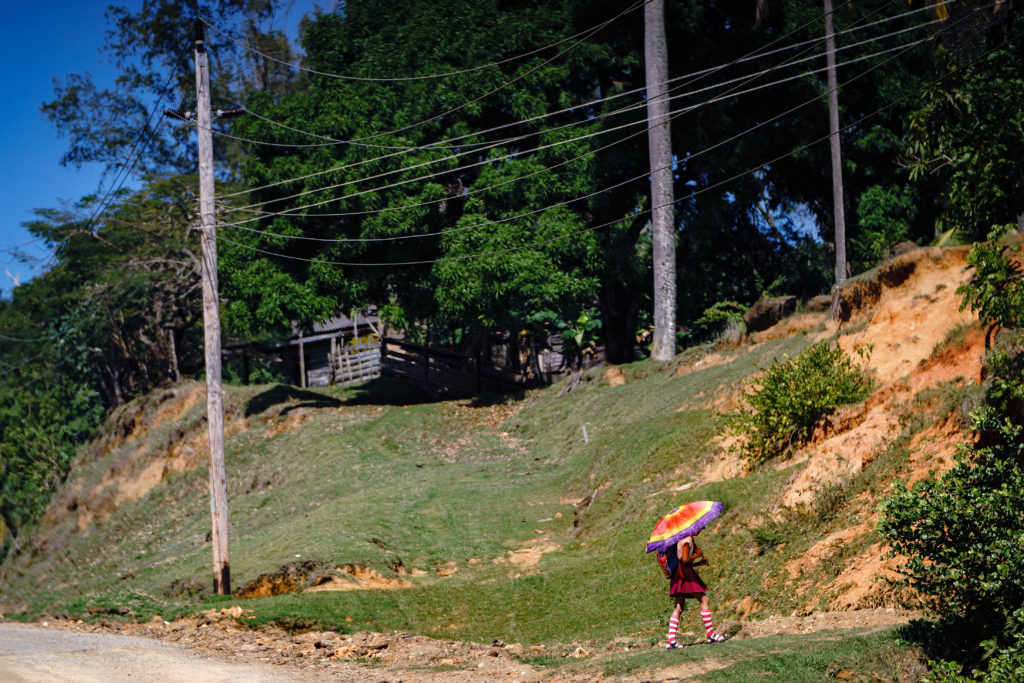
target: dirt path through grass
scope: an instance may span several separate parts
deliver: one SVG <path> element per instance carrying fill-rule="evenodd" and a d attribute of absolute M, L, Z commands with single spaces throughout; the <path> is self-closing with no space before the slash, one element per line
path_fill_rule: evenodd
<path fill-rule="evenodd" d="M 529 647 L 497 641 L 487 644 L 442 640 L 398 632 L 388 633 L 360 632 L 349 634 L 315 631 L 294 635 L 273 627 L 251 630 L 238 623 L 239 608 L 230 608 L 172 622 L 155 619 L 146 624 L 107 622 L 89 624 L 76 621 L 48 621 L 48 628 L 87 633 L 138 636 L 178 644 L 225 665 L 246 665 L 281 672 L 280 680 L 372 680 L 423 683 L 430 681 L 520 681 L 573 682 L 607 679 L 601 670 L 604 657 L 643 650 L 648 653 L 662 649 L 660 644 L 615 642 L 603 647 L 576 643 Z M 823 612 L 744 623 L 733 645 L 708 647 L 705 655 L 697 637 L 688 652 L 701 654 L 699 661 L 676 665 L 670 663 L 671 652 L 642 674 L 609 677 L 621 681 L 695 679 L 750 657 L 743 652 L 742 640 L 784 635 L 796 636 L 822 632 L 889 628 L 918 617 L 920 613 L 888 609 L 873 609 L 842 612 Z M 552 661 L 564 660 L 567 666 L 539 669 L 527 663 L 531 658 Z"/>

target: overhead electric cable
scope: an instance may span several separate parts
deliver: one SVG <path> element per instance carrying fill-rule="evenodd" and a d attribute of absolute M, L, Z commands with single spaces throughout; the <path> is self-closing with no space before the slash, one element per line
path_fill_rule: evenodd
<path fill-rule="evenodd" d="M 245 111 L 257 118 L 291 131 L 327 141 L 319 143 L 284 143 L 247 138 L 211 128 L 212 133 L 219 136 L 255 145 L 284 148 L 316 148 L 350 144 L 377 148 L 414 151 L 440 149 L 436 143 L 414 147 L 379 145 L 370 145 L 332 138 L 294 128 L 247 110 Z M 690 96 L 739 81 L 755 78 L 779 69 L 818 59 L 820 55 L 815 54 L 778 66 L 767 68 L 755 73 L 737 77 L 684 93 L 668 97 L 667 101 Z M 592 123 L 597 120 L 647 107 L 645 102 L 640 102 L 623 108 L 541 131 L 546 133 L 577 125 L 584 125 Z M 936 19 L 931 21 L 894 31 L 888 34 L 841 46 L 834 51 L 837 53 L 881 40 L 910 31 L 926 27 L 944 20 Z M 503 140 L 465 144 L 460 147 L 477 145 L 485 149 L 530 137 L 539 133 L 531 132 Z M 475 132 L 462 137 L 476 136 L 502 128 L 521 125 L 525 120 L 505 124 L 488 130 Z M 535 117 L 527 121 L 537 120 L 575 109 L 580 107 L 571 107 L 560 111 Z M 477 149 L 468 149 L 455 154 L 459 156 L 475 153 Z M 437 159 L 419 164 L 424 165 L 438 163 L 444 159 Z M 397 169 L 386 173 L 399 173 L 406 169 Z M 668 84 L 686 76 L 669 79 Z M 595 102 L 607 101 L 612 98 L 604 98 Z M 286 198 L 279 198 L 267 201 L 281 201 Z M 384 155 L 376 160 L 386 158 L 391 155 Z M 192 121 L 193 125 L 199 126 L 197 122 Z"/>
<path fill-rule="evenodd" d="M 241 248 L 268 255 L 291 260 L 328 265 L 381 267 L 416 265 L 427 265 L 441 262 L 458 261 L 513 252 L 562 240 L 581 235 L 641 215 L 649 214 L 656 206 L 625 218 L 621 218 L 568 234 L 533 243 L 496 251 L 453 257 L 445 257 L 416 261 L 371 263 L 349 262 L 342 262 L 320 259 L 311 259 L 283 254 L 246 245 L 227 239 L 218 233 L 218 239 Z M 686 196 L 675 199 L 672 204 L 695 197 L 744 176 L 764 169 L 781 160 L 799 153 L 830 138 L 830 133 L 761 164 L 695 191 Z M 886 110 L 915 94 L 933 86 L 951 74 L 945 73 L 926 84 L 912 90 L 854 121 L 839 128 L 840 132 L 856 126 Z M 968 18 L 969 14 L 942 29 L 947 30 Z M 1001 49 L 1002 44 L 979 56 L 977 61 L 996 50 Z M 880 64 L 871 68 L 879 68 Z"/>
<path fill-rule="evenodd" d="M 34 338 L 18 338 L 0 334 L 0 340 L 12 342 L 25 343 L 30 343 L 48 341 L 57 338 L 60 334 L 54 334 L 46 337 Z"/>
<path fill-rule="evenodd" d="M 144 145 L 129 167 L 128 164 L 142 140 L 148 132 L 150 141 L 163 120 L 162 115 L 156 127 L 151 127 L 152 120 L 158 111 L 162 112 L 161 104 L 169 89 L 176 72 L 176 68 L 171 68 L 167 79 L 157 99 L 125 160 L 120 167 L 125 171 L 123 177 L 119 171 L 111 188 L 89 220 L 89 228 L 91 232 L 97 219 L 113 199 L 114 194 L 123 186 L 134 169 L 149 140 Z"/>
<path fill-rule="evenodd" d="M 247 227 L 240 223 L 219 223 L 223 227 L 234 227 L 245 231 L 288 240 L 299 240 L 330 243 L 372 243 L 387 242 L 444 235 L 481 227 L 509 222 L 558 207 L 581 201 L 647 177 L 649 171 L 582 196 L 559 202 L 534 210 L 501 219 L 427 233 L 376 238 L 319 238 L 300 235 L 284 235 Z M 820 96 L 815 96 L 745 130 L 689 155 L 678 163 L 684 163 L 703 155 L 790 114 L 819 100 Z M 844 87 L 879 68 L 900 55 L 896 55 L 843 82 L 840 87 Z M 913 43 L 884 51 L 890 52 L 900 48 L 904 52 L 917 43 Z M 876 54 L 857 58 L 861 60 L 877 56 Z M 412 208 L 423 204 L 394 208 Z M 314 214 L 314 217 L 322 216 L 330 214 Z"/>
<path fill-rule="evenodd" d="M 239 39 L 218 28 L 205 18 L 200 16 L 200 20 L 210 29 L 246 50 L 265 59 L 293 68 L 299 71 L 319 76 L 345 80 L 381 83 L 426 80 L 442 78 L 470 73 L 527 58 L 599 30 L 609 23 L 647 4 L 651 0 L 644 0 L 636 3 L 612 19 L 584 30 L 576 34 L 533 50 L 500 60 L 468 68 L 440 73 L 399 77 L 363 77 L 324 72 L 288 62 L 262 52 Z"/>
<path fill-rule="evenodd" d="M 290 126 L 248 109 L 245 113 L 279 128 L 324 141 L 320 143 L 298 144 L 259 140 L 237 136 L 213 129 L 214 133 L 228 138 L 259 145 L 293 148 L 318 147 L 353 144 L 360 146 L 387 149 L 406 149 L 410 151 L 439 148 L 445 143 L 543 119 L 579 109 L 583 109 L 625 96 L 643 92 L 647 86 L 637 88 L 532 117 L 436 142 L 409 147 L 394 145 L 380 145 L 361 143 L 320 134 Z M 820 44 L 824 40 L 815 38 L 761 53 L 756 53 L 734 60 L 726 65 L 718 65 L 668 79 L 665 84 L 696 77 L 734 65 L 810 44 Z M 944 20 L 937 19 L 908 27 L 857 42 L 840 46 L 837 52 L 849 49 L 938 23 Z M 921 12 L 928 8 L 919 8 L 863 25 L 841 30 L 835 33 L 836 37 L 862 30 L 868 27 Z M 490 144 L 485 142 L 475 143 L 464 143 L 456 147 Z M 817 58 L 821 55 L 814 55 L 787 65 Z M 646 107 L 645 102 L 636 106 Z"/>
<path fill-rule="evenodd" d="M 255 221 L 267 216 L 318 217 L 330 217 L 371 214 L 422 206 L 449 200 L 449 197 L 403 206 L 352 212 L 301 214 L 297 212 L 307 209 L 433 178 L 439 175 L 466 170 L 517 156 L 515 152 L 500 157 L 475 162 L 445 171 L 403 180 L 279 211 L 260 211 L 258 216 L 231 224 L 236 226 Z M 462 195 L 476 194 L 528 178 L 605 150 L 642 134 L 646 131 L 646 120 L 641 120 L 532 148 L 531 152 L 551 148 L 632 127 L 644 126 L 643 130 L 632 133 L 603 146 L 589 150 L 579 155 L 536 171 L 483 188 L 471 189 Z M 675 118 L 701 107 L 786 82 L 803 78 L 810 74 L 823 71 L 828 67 L 823 67 L 736 92 L 729 92 L 706 101 L 671 112 L 671 117 Z M 308 190 L 295 194 L 241 207 L 231 207 L 237 211 L 245 211 L 274 202 L 290 199 L 403 172 L 438 161 L 429 161 L 410 167 L 385 172 L 358 180 Z M 844 66 L 876 57 L 894 51 L 908 49 L 928 39 L 916 41 L 848 60 L 837 66 Z M 675 99 L 685 95 L 680 95 L 669 99 Z"/>
<path fill-rule="evenodd" d="M 283 254 L 246 245 L 226 238 L 219 234 L 216 239 L 241 248 L 277 258 L 318 264 L 357 267 L 385 267 L 427 265 L 437 263 L 462 261 L 506 254 L 576 237 L 640 216 L 650 214 L 652 210 L 659 207 L 653 207 L 624 217 L 551 238 L 509 248 L 480 253 L 413 261 L 369 263 L 335 261 L 323 259 L 312 259 Z M 768 161 L 695 191 L 685 196 L 674 199 L 673 204 L 693 198 L 699 195 L 727 184 L 739 178 L 764 169 L 783 159 L 797 154 L 831 138 L 830 133 L 775 157 Z M 854 127 L 890 108 L 905 99 L 932 86 L 951 74 L 947 73 L 934 80 L 901 96 L 851 123 L 840 127 L 840 132 Z M 982 58 L 1002 46 L 983 53 Z"/>
<path fill-rule="evenodd" d="M 624 96 L 644 92 L 646 85 L 624 92 L 572 106 L 523 120 L 500 125 L 492 128 L 474 132 L 423 145 L 408 147 L 401 151 L 373 158 L 345 164 L 328 169 L 269 183 L 253 188 L 220 196 L 226 198 L 302 180 L 370 163 L 408 152 L 427 150 L 441 146 L 445 142 L 451 142 L 546 118 L 578 109 L 583 109 Z M 721 70 L 742 62 L 762 57 L 792 48 L 794 46 L 785 46 L 772 51 L 761 53 L 759 48 L 731 62 L 670 79 L 667 83 L 689 78 L 700 80 L 694 77 Z M 846 28 L 836 33 L 840 35 L 921 11 L 920 9 L 910 11 L 874 22 L 858 26 L 859 22 L 893 4 L 896 0 L 889 0 L 881 6 L 873 10 L 853 24 L 851 28 Z M 817 21 L 816 18 L 771 41 L 763 47 L 770 47 Z M 316 136 L 316 134 L 292 128 L 263 116 L 253 113 L 253 115 L 275 125 L 279 125 L 294 131 Z M 817 38 L 795 44 L 799 46 L 811 43 L 820 44 L 824 43 L 824 39 Z M 645 102 L 619 110 L 624 111 L 646 106 Z"/>

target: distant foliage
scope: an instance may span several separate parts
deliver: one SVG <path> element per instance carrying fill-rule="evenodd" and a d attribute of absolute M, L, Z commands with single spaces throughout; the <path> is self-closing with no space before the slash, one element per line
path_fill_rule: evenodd
<path fill-rule="evenodd" d="M 858 221 L 862 233 L 852 241 L 851 248 L 859 270 L 870 269 L 888 256 L 893 246 L 908 239 L 917 213 L 916 198 L 910 186 L 875 186 L 869 187 L 859 198 L 857 207 Z"/>
<path fill-rule="evenodd" d="M 760 463 L 783 454 L 789 447 L 806 441 L 818 421 L 841 405 L 859 402 L 870 393 L 872 382 L 861 368 L 837 346 L 827 340 L 813 345 L 795 358 L 775 359 L 760 378 L 748 382 L 744 400 L 747 406 L 726 417 L 731 432 L 743 438 L 742 452 L 753 463 Z"/>
<path fill-rule="evenodd" d="M 737 337 L 743 330 L 743 314 L 749 307 L 734 301 L 719 301 L 706 308 L 699 317 L 692 323 L 692 329 L 684 336 L 683 343 L 698 343 L 722 336 L 732 336 L 733 332 Z"/>

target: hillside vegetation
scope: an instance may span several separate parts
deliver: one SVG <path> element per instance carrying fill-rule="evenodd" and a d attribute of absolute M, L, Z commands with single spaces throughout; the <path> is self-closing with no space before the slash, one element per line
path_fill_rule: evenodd
<path fill-rule="evenodd" d="M 819 680 L 847 667 L 891 681 L 919 674 L 921 654 L 876 629 L 907 619 L 918 598 L 885 582 L 894 565 L 876 529 L 879 500 L 889 491 L 950 467 L 956 443 L 966 439 L 966 414 L 977 394 L 985 336 L 968 312 L 958 311 L 966 248 L 931 248 L 912 251 L 849 283 L 842 291 L 844 320 L 831 322 L 825 313 L 801 313 L 738 343 L 722 342 L 688 350 L 670 363 L 643 362 L 587 371 L 576 385 L 563 382 L 525 396 L 448 400 L 387 377 L 354 388 L 302 390 L 278 384 L 226 388 L 227 463 L 234 598 L 210 597 L 211 584 L 204 387 L 191 381 L 157 391 L 115 410 L 100 437 L 79 451 L 70 474 L 31 536 L 12 552 L 2 568 L 4 617 L 147 622 L 156 614 L 166 620 L 237 605 L 236 620 L 248 628 L 345 633 L 397 631 L 444 640 L 516 644 L 519 660 L 538 675 L 670 676 L 682 660 L 725 681 L 786 669 L 794 680 Z M 746 381 L 773 361 L 829 338 L 869 371 L 875 388 L 865 402 L 843 408 L 817 424 L 808 443 L 781 459 L 750 469 L 723 430 L 721 415 L 738 407 Z M 670 652 L 658 649 L 671 605 L 661 573 L 643 548 L 655 521 L 677 503 L 695 499 L 723 500 L 726 512 L 702 536 L 716 621 L 738 637 L 727 646 Z M 841 646 L 808 630 L 848 627 Z M 699 621 L 693 607 L 684 613 L 682 630 L 698 633 Z M 423 669 L 437 674 L 464 664 L 445 660 Z M 828 616 L 864 609 L 851 619 Z M 320 658 L 345 658 L 332 649 Z"/>

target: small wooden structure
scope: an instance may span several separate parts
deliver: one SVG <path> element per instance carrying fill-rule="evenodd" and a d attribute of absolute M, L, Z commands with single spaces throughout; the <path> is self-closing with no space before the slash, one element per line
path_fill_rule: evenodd
<path fill-rule="evenodd" d="M 285 382 L 303 387 L 314 386 L 345 385 L 363 381 L 380 376 L 380 343 L 376 315 L 372 312 L 368 314 L 358 313 L 354 320 L 342 315 L 315 325 L 309 332 L 296 331 L 296 335 L 276 348 L 282 355 Z"/>
<path fill-rule="evenodd" d="M 271 366 L 283 382 L 301 387 L 343 385 L 365 381 L 380 376 L 380 342 L 376 312 L 372 310 L 365 314 L 357 314 L 354 321 L 344 314 L 315 325 L 307 332 L 296 328 L 292 337 L 283 342 L 271 344 L 241 344 L 224 347 L 224 356 L 241 358 L 241 379 L 244 384 L 249 384 L 250 360 L 261 358 Z"/>

